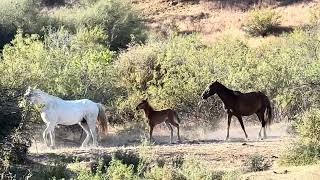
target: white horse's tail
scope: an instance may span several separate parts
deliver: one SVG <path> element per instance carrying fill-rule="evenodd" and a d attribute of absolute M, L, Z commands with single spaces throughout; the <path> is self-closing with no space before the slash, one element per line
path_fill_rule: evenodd
<path fill-rule="evenodd" d="M 97 119 L 97 126 L 100 132 L 101 132 L 105 135 L 107 135 L 108 131 L 108 127 L 107 118 L 105 114 L 105 109 L 103 105 L 99 103 L 96 103 L 99 109 L 99 111 Z"/>

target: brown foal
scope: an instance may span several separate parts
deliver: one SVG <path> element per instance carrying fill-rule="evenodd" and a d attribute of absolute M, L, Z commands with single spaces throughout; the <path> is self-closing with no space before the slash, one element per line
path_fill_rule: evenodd
<path fill-rule="evenodd" d="M 138 104 L 136 108 L 136 110 L 143 109 L 148 120 L 148 122 L 150 129 L 149 133 L 149 137 L 150 143 L 153 138 L 152 137 L 152 133 L 155 126 L 160 123 L 165 122 L 165 123 L 170 131 L 171 131 L 170 139 L 170 143 L 172 143 L 173 137 L 173 129 L 171 125 L 172 125 L 178 128 L 177 129 L 178 142 L 180 142 L 179 127 L 180 120 L 177 114 L 174 110 L 170 109 L 167 109 L 159 111 L 154 110 L 150 105 L 147 100 L 142 100 L 141 103 Z M 177 122 L 175 120 L 176 118 Z"/>

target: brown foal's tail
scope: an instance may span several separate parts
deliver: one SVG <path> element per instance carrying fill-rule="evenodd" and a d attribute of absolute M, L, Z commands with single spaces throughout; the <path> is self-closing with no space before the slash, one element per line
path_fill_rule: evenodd
<path fill-rule="evenodd" d="M 108 129 L 107 122 L 107 118 L 104 111 L 104 106 L 102 104 L 98 103 L 97 104 L 97 105 L 99 109 L 99 111 L 97 119 L 97 126 L 100 131 L 105 135 L 107 135 Z"/>
<path fill-rule="evenodd" d="M 266 110 L 267 117 L 266 118 L 266 125 L 269 126 L 270 126 L 273 120 L 272 112 L 271 103 L 268 97 L 266 96 L 265 95 Z"/>
<path fill-rule="evenodd" d="M 176 119 L 177 119 L 178 123 L 181 123 L 180 119 L 177 112 L 175 111 L 173 111 Z"/>

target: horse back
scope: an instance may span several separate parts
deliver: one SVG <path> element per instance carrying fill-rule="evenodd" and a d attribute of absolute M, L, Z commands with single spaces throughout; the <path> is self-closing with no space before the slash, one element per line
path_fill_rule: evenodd
<path fill-rule="evenodd" d="M 255 92 L 242 93 L 238 95 L 237 100 L 239 106 L 252 107 L 259 107 L 263 106 L 266 95 L 263 93 L 259 91 Z"/>

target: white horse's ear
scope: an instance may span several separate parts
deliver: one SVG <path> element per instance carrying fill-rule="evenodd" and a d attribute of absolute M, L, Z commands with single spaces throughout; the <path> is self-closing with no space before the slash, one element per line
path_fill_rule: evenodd
<path fill-rule="evenodd" d="M 30 94 L 31 90 L 31 87 L 29 85 L 24 95 L 25 96 L 29 94 Z"/>

